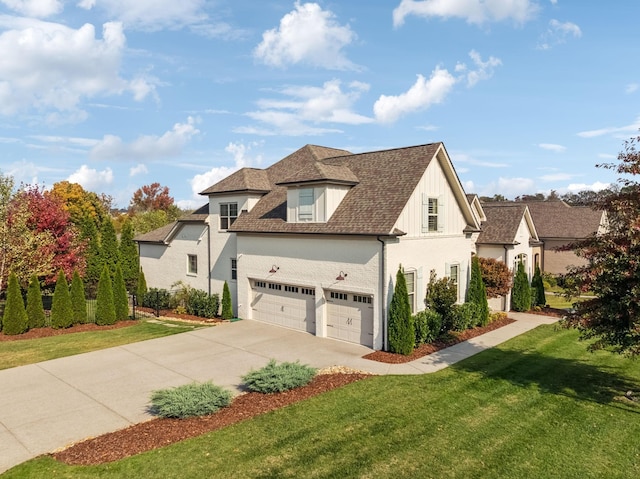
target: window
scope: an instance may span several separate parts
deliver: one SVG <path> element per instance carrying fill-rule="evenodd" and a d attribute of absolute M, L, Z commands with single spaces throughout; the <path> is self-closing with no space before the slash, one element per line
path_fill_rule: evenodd
<path fill-rule="evenodd" d="M 301 292 L 304 296 L 305 295 L 315 296 L 315 289 L 307 288 L 301 288 Z"/>
<path fill-rule="evenodd" d="M 269 283 L 268 285 L 268 289 L 277 290 L 282 290 L 282 286 L 281 284 Z"/>
<path fill-rule="evenodd" d="M 188 274 L 196 275 L 197 273 L 197 255 L 188 255 L 188 259 L 187 270 Z"/>
<path fill-rule="evenodd" d="M 233 223 L 236 219 L 238 215 L 238 203 L 220 203 L 220 230 L 227 230 Z"/>
<path fill-rule="evenodd" d="M 313 221 L 314 191 L 312 188 L 299 189 L 298 221 Z"/>
<path fill-rule="evenodd" d="M 447 272 L 450 279 L 456 287 L 456 290 L 457 298 L 459 298 L 459 285 L 460 269 L 460 265 L 458 264 L 451 264 L 447 266 L 449 267 Z"/>
<path fill-rule="evenodd" d="M 266 288 L 266 283 L 262 281 L 255 281 L 254 286 L 257 288 Z"/>
<path fill-rule="evenodd" d="M 347 299 L 347 295 L 346 293 L 332 292 L 334 291 L 330 292 L 330 298 L 333 299 L 337 299 L 346 301 Z"/>
<path fill-rule="evenodd" d="M 295 286 L 293 286 L 285 285 L 285 290 L 286 292 L 297 293 L 299 292 L 299 288 Z"/>
<path fill-rule="evenodd" d="M 231 259 L 231 279 L 233 280 L 237 280 L 237 259 Z"/>
<path fill-rule="evenodd" d="M 514 271 L 517 271 L 518 266 L 520 262 L 522 262 L 526 273 L 527 269 L 527 255 L 523 253 L 518 255 L 517 255 L 514 260 Z"/>
<path fill-rule="evenodd" d="M 407 291 L 412 315 L 415 311 L 415 271 L 409 271 L 404 273 L 405 279 L 407 286 Z"/>
<path fill-rule="evenodd" d="M 438 198 L 425 196 L 423 196 L 422 215 L 422 232 L 424 233 L 441 231 L 442 227 L 441 206 Z"/>
<path fill-rule="evenodd" d="M 360 303 L 371 304 L 372 303 L 372 299 L 370 296 L 354 295 L 353 297 L 353 301 L 356 302 Z"/>

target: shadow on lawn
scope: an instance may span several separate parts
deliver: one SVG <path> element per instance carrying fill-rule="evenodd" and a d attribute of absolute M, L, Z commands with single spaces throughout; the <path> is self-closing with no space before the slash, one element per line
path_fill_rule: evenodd
<path fill-rule="evenodd" d="M 455 364 L 450 368 L 471 372 L 480 373 L 489 379 L 505 380 L 522 387 L 536 387 L 545 392 L 599 403 L 619 406 L 624 405 L 633 412 L 640 413 L 640 402 L 638 398 L 640 391 L 640 381 L 623 376 L 615 367 L 598 366 L 578 360 L 546 356 L 534 351 L 518 351 L 495 349 L 489 349 L 479 357 L 473 357 Z M 628 391 L 632 391 L 634 400 L 624 397 Z"/>

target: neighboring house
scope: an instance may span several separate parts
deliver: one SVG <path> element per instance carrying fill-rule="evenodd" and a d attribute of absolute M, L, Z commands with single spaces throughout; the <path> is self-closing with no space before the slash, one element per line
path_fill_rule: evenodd
<path fill-rule="evenodd" d="M 201 193 L 209 197 L 208 218 L 191 221 L 182 218 L 173 227 L 139 236 L 141 261 L 149 286 L 162 286 L 188 276 L 189 255 L 196 255 L 198 263 L 204 266 L 189 285 L 220 294 L 224 280 L 228 282 L 232 293 L 235 314 L 241 318 L 258 320 L 381 349 L 386 345 L 387 313 L 399 264 L 403 266 L 413 312 L 424 309 L 424 297 L 431 269 L 440 277 L 449 276 L 457 283 L 459 301 L 463 301 L 468 281 L 471 255 L 475 253 L 480 224 L 473 212 L 443 143 L 358 154 L 324 147 L 307 145 L 266 169 L 243 168 Z"/>

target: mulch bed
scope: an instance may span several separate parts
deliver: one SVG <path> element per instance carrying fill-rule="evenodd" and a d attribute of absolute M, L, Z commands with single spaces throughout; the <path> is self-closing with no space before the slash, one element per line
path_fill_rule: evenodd
<path fill-rule="evenodd" d="M 170 318 L 177 319 L 185 321 L 193 322 L 210 324 L 211 323 L 216 323 L 229 322 L 220 318 L 206 318 L 185 314 L 180 314 L 168 309 L 164 311 L 164 309 L 159 311 L 159 317 L 166 318 Z M 155 316 L 155 311 L 153 308 L 141 307 L 136 307 L 136 311 L 143 312 L 151 316 Z"/>
<path fill-rule="evenodd" d="M 98 331 L 123 328 L 131 326 L 140 323 L 136 320 L 124 320 L 111 325 L 100 326 L 92 323 L 75 325 L 68 328 L 60 329 L 55 329 L 48 327 L 32 329 L 25 333 L 17 335 L 12 335 L 0 334 L 0 342 L 5 341 L 28 340 L 74 333 L 92 331 Z"/>

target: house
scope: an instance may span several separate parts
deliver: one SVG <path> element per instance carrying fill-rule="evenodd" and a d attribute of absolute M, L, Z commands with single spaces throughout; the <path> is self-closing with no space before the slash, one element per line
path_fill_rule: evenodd
<path fill-rule="evenodd" d="M 182 219 L 169 227 L 138 237 L 141 264 L 150 287 L 163 287 L 179 278 L 205 291 L 220 292 L 225 281 L 230 285 L 235 313 L 238 317 L 272 323 L 326 337 L 358 343 L 377 349 L 386 348 L 387 311 L 391 300 L 397 270 L 402 264 L 413 312 L 424 309 L 424 295 L 432 269 L 439 277 L 450 276 L 458 287 L 458 300 L 463 301 L 468 281 L 471 255 L 475 253 L 480 227 L 443 143 L 356 154 L 343 150 L 307 145 L 266 169 L 242 168 L 201 193 L 209 198 L 208 215 Z"/>

